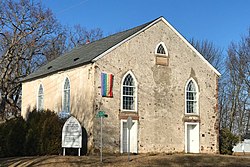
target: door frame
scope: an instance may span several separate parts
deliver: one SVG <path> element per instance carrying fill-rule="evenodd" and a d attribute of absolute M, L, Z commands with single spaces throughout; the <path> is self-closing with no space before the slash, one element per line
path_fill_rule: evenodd
<path fill-rule="evenodd" d="M 120 122 L 120 153 L 123 153 L 123 123 L 128 121 L 124 119 L 121 119 Z M 133 124 L 134 122 L 136 126 L 136 152 L 133 153 L 138 153 L 138 120 L 132 120 Z M 131 137 L 131 134 L 130 135 Z"/>
<path fill-rule="evenodd" d="M 200 129 L 199 122 L 185 122 L 185 153 L 188 153 L 188 149 L 187 151 L 188 146 L 187 131 L 188 124 L 189 125 L 196 125 L 198 129 L 198 136 L 197 134 L 198 140 L 197 138 L 198 142 L 198 152 L 197 153 L 200 153 Z M 197 152 L 193 152 L 195 153 Z"/>

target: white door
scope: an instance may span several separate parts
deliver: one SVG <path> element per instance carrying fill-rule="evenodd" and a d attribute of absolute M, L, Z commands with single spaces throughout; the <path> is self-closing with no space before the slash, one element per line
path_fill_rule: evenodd
<path fill-rule="evenodd" d="M 121 120 L 121 153 L 129 152 L 128 151 L 128 145 L 129 131 L 127 127 L 127 120 Z M 131 127 L 130 134 L 130 152 L 133 153 L 137 153 L 137 132 L 138 124 L 136 120 L 133 120 L 132 129 Z"/>
<path fill-rule="evenodd" d="M 199 153 L 199 123 L 186 123 L 185 130 L 186 128 L 186 143 L 185 141 L 186 145 L 186 152 L 189 153 Z"/>

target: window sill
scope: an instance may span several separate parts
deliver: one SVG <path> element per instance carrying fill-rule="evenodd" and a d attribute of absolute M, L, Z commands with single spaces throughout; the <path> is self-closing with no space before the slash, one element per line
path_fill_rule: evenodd
<path fill-rule="evenodd" d="M 199 113 L 185 113 L 185 115 L 190 116 L 199 116 Z"/>
<path fill-rule="evenodd" d="M 136 113 L 138 111 L 134 110 L 121 110 L 121 112 L 129 112 Z"/>

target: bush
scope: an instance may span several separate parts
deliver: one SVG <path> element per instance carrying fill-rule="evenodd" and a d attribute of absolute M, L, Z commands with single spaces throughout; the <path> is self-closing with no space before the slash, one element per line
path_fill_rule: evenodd
<path fill-rule="evenodd" d="M 232 134 L 230 130 L 228 128 L 224 128 L 220 130 L 220 153 L 223 154 L 232 154 L 232 151 L 234 144 L 235 146 L 238 141 L 238 137 L 237 136 Z"/>
<path fill-rule="evenodd" d="M 36 110 L 32 110 L 29 114 L 27 121 L 24 121 L 22 117 L 15 118 L 0 125 L 0 157 L 16 156 L 31 155 L 44 155 L 59 154 L 61 151 L 61 133 L 63 125 L 65 120 L 60 119 L 55 113 L 48 110 L 46 111 L 37 112 Z"/>
<path fill-rule="evenodd" d="M 41 147 L 40 149 L 42 154 L 60 154 L 61 152 L 61 143 L 62 131 L 63 123 L 65 123 L 61 120 L 55 115 L 52 116 L 48 117 L 47 117 L 42 125 L 41 130 L 41 134 L 40 139 Z"/>
<path fill-rule="evenodd" d="M 11 156 L 20 156 L 25 155 L 25 147 L 24 147 L 26 132 L 26 126 L 25 122 L 22 117 L 18 117 L 18 118 L 13 119 L 6 122 L 0 126 L 0 141 L 1 145 L 0 150 L 0 157 Z"/>

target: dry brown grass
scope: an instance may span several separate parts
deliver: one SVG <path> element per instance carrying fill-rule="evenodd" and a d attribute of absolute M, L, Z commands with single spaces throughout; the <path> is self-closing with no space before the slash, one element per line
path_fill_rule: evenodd
<path fill-rule="evenodd" d="M 100 156 L 83 156 L 79 157 L 75 156 L 42 156 L 30 157 L 8 158 L 0 159 L 0 167 L 5 166 L 10 166 L 14 167 L 19 166 L 34 166 L 63 167 L 94 166 L 119 166 L 124 167 L 133 166 L 137 167 L 142 166 L 171 166 L 175 167 L 196 166 L 230 166 L 234 167 L 241 166 L 250 166 L 250 156 L 238 156 L 218 155 L 196 154 L 175 154 L 171 155 L 163 154 L 149 154 L 131 155 L 131 161 L 128 162 L 128 158 L 127 155 L 105 155 L 104 153 L 103 162 L 104 163 L 100 163 Z"/>

